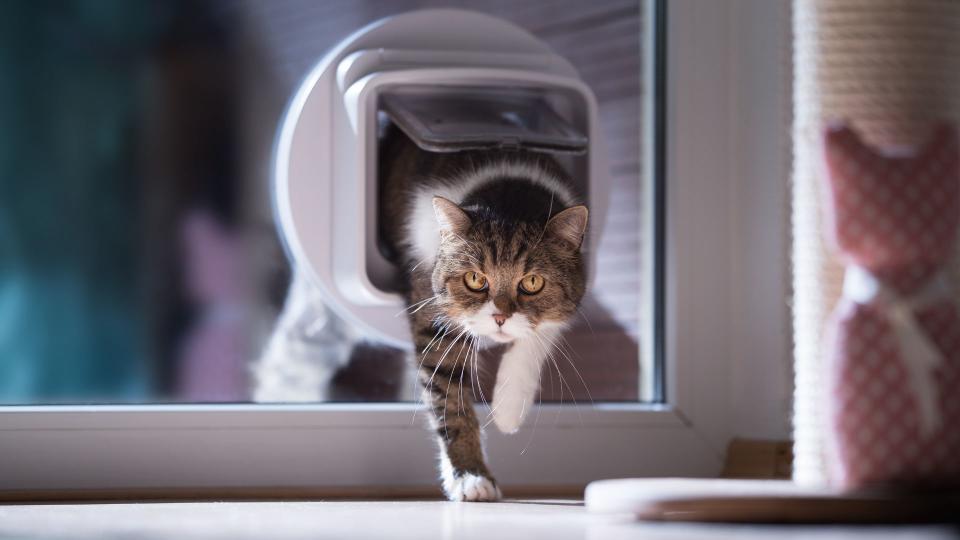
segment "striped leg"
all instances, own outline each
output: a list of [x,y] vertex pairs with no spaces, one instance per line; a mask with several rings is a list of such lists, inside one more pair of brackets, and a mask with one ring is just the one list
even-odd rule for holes
[[[440,448],[440,466],[443,489],[451,501],[490,501],[499,499],[501,495],[494,479],[486,465],[483,452],[480,427],[471,396],[474,383],[470,366],[476,359],[470,336],[460,328],[450,327],[445,328],[433,322],[434,310],[424,309],[410,315],[417,352],[418,376],[423,389],[423,399],[430,413],[430,421]],[[429,294],[411,295],[414,302],[429,298]]]

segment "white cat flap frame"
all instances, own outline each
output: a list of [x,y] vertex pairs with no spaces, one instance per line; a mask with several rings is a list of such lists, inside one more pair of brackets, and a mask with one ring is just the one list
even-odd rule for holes
[[526,31],[510,23],[483,14],[450,9],[409,12],[369,26],[351,35],[319,62],[299,87],[284,116],[275,151],[273,177],[275,214],[292,262],[309,277],[331,309],[375,340],[403,348],[410,348],[410,336],[402,298],[376,285],[393,270],[377,250],[376,227],[377,99],[382,90],[410,85],[510,87],[540,90],[567,104],[566,118],[589,138],[589,149],[584,158],[573,160],[572,177],[580,180],[591,212],[590,234],[584,248],[588,263],[588,275],[593,276],[593,252],[602,227],[608,193],[608,165],[598,124],[596,100],[571,65]]

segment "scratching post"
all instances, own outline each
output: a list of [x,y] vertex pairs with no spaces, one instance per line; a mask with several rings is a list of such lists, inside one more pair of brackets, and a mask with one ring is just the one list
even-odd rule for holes
[[[822,131],[832,119],[849,122],[871,146],[919,146],[937,120],[958,121],[960,108],[960,2],[945,0],[794,0],[794,152],[792,225],[793,235],[793,315],[795,350],[794,447],[794,480],[805,485],[824,485],[826,478],[823,435],[825,394],[823,331],[827,317],[840,296],[844,270],[827,245],[821,205],[823,201]],[[952,275],[958,275],[956,261]]]

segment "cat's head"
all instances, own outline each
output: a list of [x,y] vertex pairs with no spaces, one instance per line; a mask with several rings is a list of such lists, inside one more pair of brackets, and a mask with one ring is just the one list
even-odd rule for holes
[[458,324],[473,336],[485,336],[501,344],[532,335],[540,329],[564,324],[575,312],[585,290],[586,278],[580,248],[587,223],[588,212],[586,206],[572,206],[538,222],[517,221],[505,222],[462,208],[442,197],[434,197],[433,202],[441,233],[441,241],[433,275],[433,287],[438,299],[437,305],[446,319]]

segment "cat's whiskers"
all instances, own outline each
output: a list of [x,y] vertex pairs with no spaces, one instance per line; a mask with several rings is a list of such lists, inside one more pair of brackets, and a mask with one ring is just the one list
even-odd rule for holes
[[[554,380],[552,375],[552,371],[549,370],[549,369],[545,371],[547,371],[551,385],[551,393],[552,395],[555,391]],[[562,404],[562,386],[561,388],[561,406]]]
[[[458,341],[467,331],[465,327],[450,343],[444,351],[437,363],[431,376],[425,385],[426,389],[430,387],[437,373],[444,362],[448,354]],[[447,400],[449,396],[449,382],[445,393],[444,410],[443,418],[445,432],[446,434],[446,410]],[[452,370],[450,377],[452,380]],[[456,367],[456,361],[453,366]]]
[[[418,380],[427,354],[434,341],[437,341],[439,348],[439,344],[444,339],[449,331],[450,325],[450,321],[447,321],[439,327],[437,332],[421,353],[419,362],[415,374]],[[426,386],[424,386],[424,391],[421,392],[417,407],[415,408],[413,417],[411,420],[411,424],[415,421],[416,415],[416,411],[420,409],[425,403],[425,398]],[[414,380],[414,392],[416,395],[417,380]],[[439,342],[437,340],[439,335]]]
[[[406,307],[402,310],[394,315],[396,317],[406,314],[410,314],[417,313],[421,309],[431,302],[439,298],[441,294],[438,294],[420,301],[414,303]],[[413,309],[413,311],[409,310]]]
[[483,390],[480,378],[479,359],[479,345],[476,349],[476,352],[474,356],[474,366],[477,372],[476,374],[477,378],[477,387],[482,401],[485,405],[489,407],[490,405],[486,399]]
[[[445,247],[452,242],[451,237],[456,238],[459,242],[460,245],[454,247],[457,254],[458,255],[453,259],[461,262],[464,260],[456,257],[462,257],[479,266],[482,253],[474,248],[469,247],[471,244],[454,232],[448,231],[441,236],[439,247]],[[474,253],[470,253],[469,249],[473,249]]]
[[594,330],[590,321],[589,320],[586,315],[580,307],[580,306],[575,307],[583,319],[586,323],[591,333],[591,335],[595,335]]
[[[480,429],[483,430],[491,423],[495,420],[494,413],[495,411],[503,401],[501,399],[500,403],[494,403],[487,415],[487,419]],[[502,384],[505,386],[509,385],[511,378],[507,377]],[[493,397],[496,398],[496,396]]]
[[582,416],[579,405],[571,386],[567,382],[560,369],[558,364],[555,359],[555,355],[547,346],[542,337],[538,335],[536,338],[541,348],[546,354],[546,358],[552,363],[558,374],[561,385],[561,404],[562,402],[563,387],[566,386],[574,405],[580,419],[581,424],[583,423]]
[[549,221],[552,214],[552,210],[555,196],[553,192],[551,192],[546,221],[545,220],[544,226],[540,232],[539,236],[530,249],[531,252],[536,249],[543,237],[547,229],[546,225]]
[[[556,410],[556,413],[554,419],[554,426],[560,421],[560,416],[564,403],[564,381],[558,367],[554,361],[553,365],[558,374],[559,388],[559,406]],[[551,360],[552,352],[548,350],[541,341],[540,347],[545,357]],[[553,380],[552,376],[553,370],[548,369],[547,371],[551,378],[551,388],[553,391]]]
[[[590,391],[586,383],[579,370],[569,355],[577,353],[562,334],[558,336],[560,342],[554,342],[554,345],[563,355],[575,372],[580,380],[584,388],[587,393],[592,405],[595,404]],[[570,354],[567,353],[568,350]]]
[[478,265],[480,265],[481,258],[477,256],[466,253],[461,253],[456,260],[460,262],[464,262],[464,261],[472,263]]
[[[451,370],[445,390],[445,395],[443,413],[443,420],[445,436],[448,436],[447,425],[447,421],[446,421],[449,399],[449,395],[452,384],[452,379],[459,361],[460,356],[463,352],[468,339],[464,339],[461,345],[461,349],[459,350],[454,362],[453,368]],[[460,408],[458,407],[457,415],[460,416]],[[469,338],[469,333],[467,337]]]
[[469,244],[465,239],[455,232],[451,231],[445,231],[441,237],[441,245],[446,242],[449,242],[451,237],[455,238],[464,244]]
[[475,400],[478,395],[479,395],[477,391],[478,385],[475,385],[475,377],[478,384],[479,378],[477,374],[478,370],[476,366],[477,362],[476,360],[478,355],[479,348],[478,339],[475,338],[472,344],[473,349],[471,359],[474,366],[471,370],[470,375],[471,391]]
[[[439,348],[439,343],[445,337],[446,333],[449,329],[450,321],[444,321],[440,326],[438,332],[434,337],[424,348],[421,352],[421,355],[425,355],[429,350],[436,340]],[[438,319],[434,321],[434,324],[438,324],[442,317],[438,317]],[[438,337],[442,331],[444,335],[439,337],[439,341],[438,342]]]
[[[447,337],[447,331],[448,333],[455,322],[447,318],[442,315],[438,315],[433,324],[439,324],[443,329],[443,335],[436,342],[437,347],[433,350],[439,351],[444,338]],[[426,353],[435,342],[430,341],[422,352]]]
[[479,258],[473,255],[471,255],[465,252],[461,252],[456,255],[452,255],[445,258],[458,263],[463,266],[474,266],[478,267],[482,266]]
[[468,331],[464,327],[460,332],[449,344],[445,350],[441,357],[437,362],[433,372],[431,376],[425,385],[425,387],[429,387],[431,385],[436,374],[446,358],[447,355],[460,338]]
[[467,369],[468,361],[472,351],[473,344],[477,338],[471,333],[465,341],[465,343],[469,343],[469,347],[465,356],[459,379],[459,386],[460,404],[458,407],[458,417],[461,412],[467,412],[464,410],[463,389],[463,378],[464,374]]
[[[464,333],[464,329],[448,346],[444,353],[436,364],[432,373],[428,380],[424,384],[424,392],[421,396],[421,406],[424,405],[426,398],[426,392],[429,392],[429,388],[435,377],[446,356],[446,355]],[[446,337],[447,333],[446,331],[440,341],[442,341]],[[423,359],[421,359],[421,366],[418,370],[418,374],[421,368],[422,370]]]
[[[461,347],[454,361],[454,365],[448,378],[448,384],[447,382],[444,410],[444,419],[446,416],[446,408],[449,396],[450,388],[452,384],[452,379],[460,359],[460,357],[464,352],[464,350],[471,336],[468,332],[466,338],[461,342]],[[459,417],[461,407],[458,406],[457,413]],[[464,358],[464,368],[465,366],[466,358]],[[461,371],[461,382],[462,380],[462,369]]]
[[428,258],[422,258],[417,261],[417,262],[410,270],[411,275],[420,265],[421,265],[430,261],[429,260]]
[[558,364],[555,359],[551,355],[550,360],[554,366],[560,378],[561,384],[561,393],[563,387],[566,386],[567,390],[570,394],[570,397],[573,402],[575,410],[576,410],[582,426],[583,422],[582,417],[578,402],[575,396],[575,394],[572,388],[563,376]]
[[[532,336],[535,340],[535,342],[546,360],[551,360],[552,355],[551,351],[547,349],[540,336],[535,334]],[[560,393],[560,404],[562,407],[563,401],[563,387],[562,380],[561,378]],[[553,392],[553,386],[552,371],[548,370],[551,380],[551,389]],[[556,366],[555,362],[553,366]],[[541,366],[541,371],[543,368]],[[559,376],[559,370],[558,373]]]

